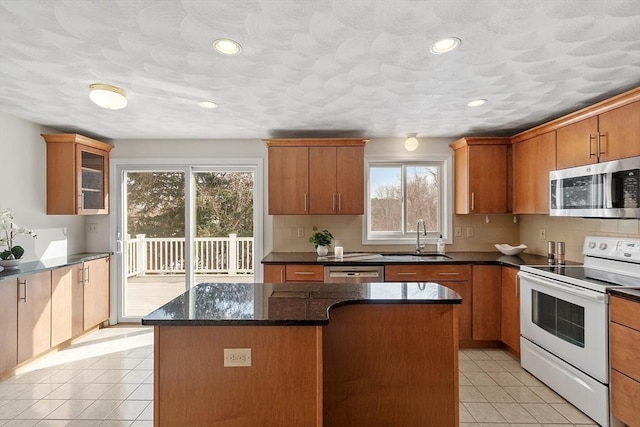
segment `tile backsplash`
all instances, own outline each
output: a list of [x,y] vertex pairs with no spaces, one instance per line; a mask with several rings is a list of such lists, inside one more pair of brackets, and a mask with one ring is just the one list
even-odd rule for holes
[[[546,242],[549,240],[566,242],[566,259],[570,261],[583,262],[582,245],[585,237],[590,235],[640,238],[640,220],[585,219],[581,218],[553,217],[544,215],[455,215],[453,223],[454,229],[459,226],[462,236],[453,238],[453,244],[448,244],[446,248],[447,252],[472,251],[470,252],[495,251],[494,243],[506,243],[514,246],[522,243],[528,246],[527,253],[542,255],[546,255]],[[313,252],[315,247],[307,240],[313,232],[312,228],[315,224],[321,229],[329,229],[337,240],[333,244],[343,246],[346,252],[412,251],[416,248],[412,245],[362,245],[362,216],[304,215],[273,216],[272,230],[273,234],[273,252]],[[435,251],[435,245],[429,245],[427,251]],[[540,230],[544,230],[544,239],[540,238]],[[298,229],[302,229],[302,236],[298,237]]]

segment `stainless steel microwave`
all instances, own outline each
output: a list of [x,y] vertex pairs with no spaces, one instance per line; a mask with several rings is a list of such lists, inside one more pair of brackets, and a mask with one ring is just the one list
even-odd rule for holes
[[640,156],[554,171],[550,172],[549,194],[550,200],[550,216],[570,216],[604,218],[640,218]]

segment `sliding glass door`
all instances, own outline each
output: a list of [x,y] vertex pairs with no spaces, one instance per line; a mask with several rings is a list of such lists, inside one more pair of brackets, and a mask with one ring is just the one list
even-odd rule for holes
[[135,321],[179,295],[189,288],[203,282],[253,282],[256,260],[260,254],[256,252],[256,230],[261,222],[256,214],[256,165],[231,166],[227,165],[162,165],[148,166],[128,164],[117,166],[119,197],[117,228],[118,266],[118,322]]

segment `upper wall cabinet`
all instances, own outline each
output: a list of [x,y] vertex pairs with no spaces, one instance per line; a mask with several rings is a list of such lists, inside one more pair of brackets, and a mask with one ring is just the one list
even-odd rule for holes
[[274,139],[266,141],[268,148],[269,214],[273,215],[324,214],[364,214],[364,146],[367,140],[363,139]]
[[510,212],[509,162],[510,142],[509,138],[463,138],[450,145],[454,152],[455,186],[455,214],[500,214]]
[[560,169],[640,155],[640,108],[640,100],[579,121],[557,129],[557,167]]
[[42,134],[47,144],[47,214],[79,215],[96,214],[108,214],[109,152],[113,147],[108,144],[76,134]]
[[513,145],[513,169],[514,173],[513,194],[513,214],[549,214],[549,172],[556,169],[556,132],[549,132],[517,143]]

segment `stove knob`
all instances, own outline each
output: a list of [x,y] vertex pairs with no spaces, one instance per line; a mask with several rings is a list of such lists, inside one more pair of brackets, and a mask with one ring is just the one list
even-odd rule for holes
[[599,248],[601,250],[605,250],[607,248],[607,244],[605,243],[600,243]]
[[596,247],[596,243],[594,242],[589,242],[588,246],[590,249],[594,249]]

